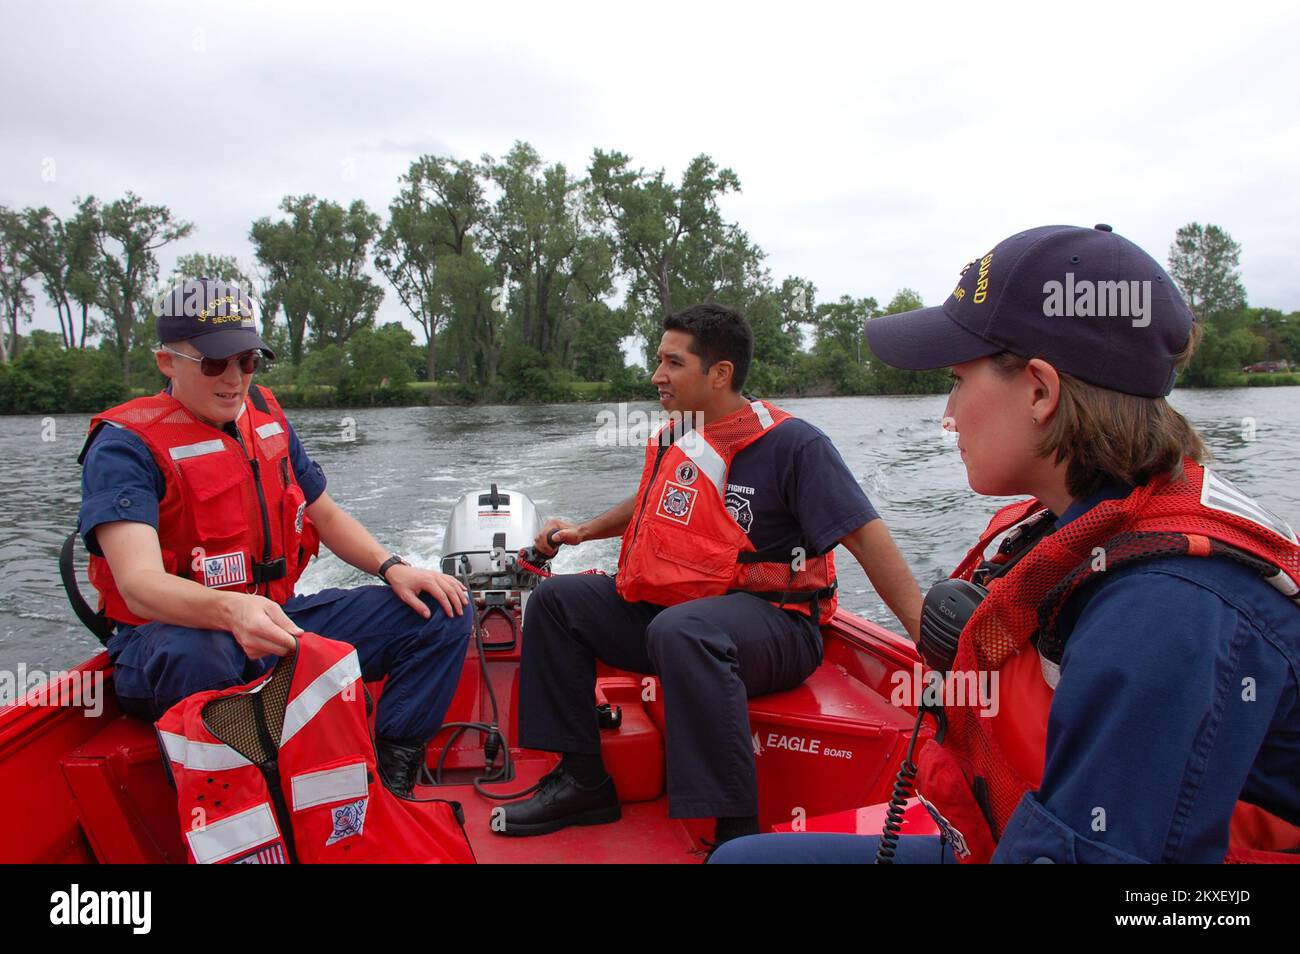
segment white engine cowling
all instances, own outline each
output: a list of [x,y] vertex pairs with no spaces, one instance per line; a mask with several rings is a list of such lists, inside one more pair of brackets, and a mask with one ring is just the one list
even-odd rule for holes
[[520,550],[533,544],[541,525],[533,501],[524,493],[492,484],[489,492],[472,492],[463,496],[453,508],[443,542],[442,572],[471,580],[482,587],[510,586],[505,580],[492,580],[496,577],[511,576],[515,573],[515,557]]

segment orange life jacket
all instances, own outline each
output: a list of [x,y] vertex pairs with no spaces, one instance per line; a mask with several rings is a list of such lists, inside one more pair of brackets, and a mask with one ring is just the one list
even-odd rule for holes
[[[990,581],[987,594],[961,632],[952,671],[955,686],[991,685],[990,673],[998,673],[999,705],[992,716],[977,711],[984,703],[975,692],[953,693],[944,700],[947,729],[943,744],[928,739],[917,761],[916,788],[963,837],[957,856],[964,861],[987,862],[1022,796],[1039,788],[1044,768],[1048,719],[1055,682],[1050,661],[1040,654],[1057,639],[1056,621],[1069,596],[1100,572],[1110,572],[1135,561],[1173,555],[1230,558],[1247,563],[1292,600],[1300,593],[1300,550],[1292,530],[1211,471],[1188,458],[1183,479],[1156,478],[1121,499],[1103,501],[1073,521],[1041,538],[1010,570]],[[1232,820],[1228,860],[1300,862],[1300,855],[1281,852],[1300,847],[1300,829],[1255,806],[1240,802]],[[1045,508],[1030,499],[1001,509],[952,576],[969,581],[984,561],[984,551],[993,539]]]
[[619,595],[629,602],[644,601],[664,606],[740,591],[751,592],[785,609],[798,611],[824,624],[835,614],[837,584],[832,553],[811,557],[803,545],[758,552],[726,506],[727,478],[734,457],[791,416],[766,402],[754,401],[732,414],[671,440],[676,421],[664,426],[648,443],[634,512],[622,539],[616,580]]
[[174,705],[156,724],[177,791],[180,816],[191,863],[472,863],[474,859],[455,802],[398,798],[379,780],[357,653],[352,646],[308,633],[300,634],[296,652],[281,658],[274,670],[245,685],[195,694]]
[[[86,448],[102,425],[125,427],[144,440],[165,479],[165,494],[159,505],[158,533],[165,571],[215,588],[260,594],[282,604],[294,595],[294,585],[319,547],[319,536],[305,512],[306,503],[289,458],[289,424],[271,391],[252,384],[237,426],[241,439],[196,418],[185,406],[166,392],[125,402],[92,418]],[[89,578],[100,594],[100,610],[111,620],[136,626],[149,622],[129,611],[105,558],[91,555]]]

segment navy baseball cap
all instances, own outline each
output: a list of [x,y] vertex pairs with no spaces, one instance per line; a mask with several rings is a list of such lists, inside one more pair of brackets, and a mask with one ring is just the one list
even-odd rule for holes
[[261,350],[268,359],[274,360],[275,354],[256,333],[258,309],[255,301],[235,283],[207,278],[186,279],[158,297],[153,306],[157,321],[157,337],[163,344],[187,340],[205,357],[221,359],[252,350]]
[[1006,351],[1027,358],[1042,358],[1061,371],[1100,387],[1146,397],[1166,396],[1174,385],[1176,356],[1187,344],[1194,317],[1169,276],[1149,254],[1104,224],[1090,229],[1071,226],[1043,226],[1012,235],[963,270],[956,288],[942,305],[868,320],[864,329],[872,352],[887,364],[914,371],[945,367]]

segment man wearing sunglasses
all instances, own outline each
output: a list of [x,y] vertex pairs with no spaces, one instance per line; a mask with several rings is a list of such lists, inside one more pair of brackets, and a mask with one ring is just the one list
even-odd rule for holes
[[[456,578],[405,564],[330,498],[322,470],[307,454],[270,391],[251,382],[262,359],[275,357],[256,332],[253,301],[235,284],[190,278],[157,301],[158,368],[170,381],[163,393],[129,401],[94,417],[83,454],[83,496],[78,527],[91,554],[90,579],[100,594],[100,613],[116,628],[108,643],[118,699],[126,712],[156,721],[173,704],[196,692],[239,685],[257,677],[295,646],[294,635],[307,631],[355,645],[365,680],[388,678],[376,714],[377,755],[384,780],[398,794],[409,794],[429,740],[436,734],[457,686],[472,620],[467,592]],[[295,595],[295,584],[320,542],[352,566],[377,575],[387,584]]]

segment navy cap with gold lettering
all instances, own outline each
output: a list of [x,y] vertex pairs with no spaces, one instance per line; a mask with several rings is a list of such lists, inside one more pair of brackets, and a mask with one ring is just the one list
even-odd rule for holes
[[905,369],[924,370],[950,366],[1006,351],[1027,358],[1042,358],[1058,369],[1097,386],[1150,398],[1169,394],[1174,384],[1176,355],[1186,346],[1194,318],[1171,279],[1150,255],[1103,224],[1091,229],[1069,226],[1043,226],[1010,236],[963,270],[957,285],[943,305],[869,320],[864,328],[871,350],[885,363]]
[[276,356],[256,332],[258,309],[255,301],[235,283],[207,278],[185,279],[158,297],[152,306],[157,319],[157,338],[165,344],[187,340],[204,356],[218,359],[225,358],[251,350],[260,350],[272,361]]

